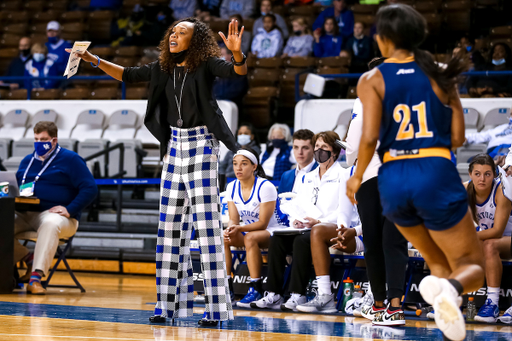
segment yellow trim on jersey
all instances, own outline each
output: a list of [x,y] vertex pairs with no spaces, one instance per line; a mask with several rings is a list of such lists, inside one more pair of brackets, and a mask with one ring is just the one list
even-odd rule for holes
[[389,58],[384,61],[384,63],[399,63],[397,64],[403,63],[407,63],[414,62],[414,56],[410,56],[403,60],[399,60],[395,58]]
[[442,157],[451,160],[451,154],[449,149],[440,147],[433,147],[431,148],[427,148],[419,149],[417,154],[411,154],[395,156],[391,156],[389,151],[385,153],[383,159],[383,163],[391,161],[401,160],[408,159],[412,159],[430,157]]

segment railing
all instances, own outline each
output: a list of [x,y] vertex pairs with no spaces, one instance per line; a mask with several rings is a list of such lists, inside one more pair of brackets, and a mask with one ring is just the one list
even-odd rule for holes
[[[472,71],[461,74],[464,76],[501,76],[508,75],[512,76],[512,71]],[[296,74],[295,79],[295,96],[296,102],[300,102],[299,101],[304,98],[300,95],[300,75],[307,73],[313,73],[311,69],[308,69]],[[319,76],[332,79],[337,78],[358,78],[363,74],[350,73],[345,74],[316,74]]]
[[[74,76],[68,79],[69,78],[58,76],[39,77],[23,76],[8,76],[0,77],[0,81],[7,81],[5,82],[14,81],[18,81],[22,80],[24,81],[28,81],[27,96],[27,100],[31,100],[32,82],[34,80],[56,80],[66,82],[72,82],[76,80],[88,80],[92,81],[97,80],[116,80],[112,77],[107,75],[108,76]],[[122,100],[126,99],[126,83],[121,81],[122,91]]]

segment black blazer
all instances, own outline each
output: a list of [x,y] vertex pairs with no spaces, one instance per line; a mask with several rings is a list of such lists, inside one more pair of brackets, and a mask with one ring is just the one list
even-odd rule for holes
[[[224,143],[230,151],[236,152],[240,147],[227,124],[213,94],[213,83],[216,77],[242,77],[235,72],[233,65],[219,58],[213,57],[202,63],[195,71],[188,74],[187,79],[187,88],[192,81],[192,91],[197,109],[210,132],[214,134],[216,138]],[[147,110],[144,120],[144,124],[160,143],[160,155],[162,159],[166,153],[171,131],[167,122],[167,102],[165,88],[170,75],[161,70],[159,60],[140,67],[125,67],[122,78],[123,82],[132,83],[150,81]]]

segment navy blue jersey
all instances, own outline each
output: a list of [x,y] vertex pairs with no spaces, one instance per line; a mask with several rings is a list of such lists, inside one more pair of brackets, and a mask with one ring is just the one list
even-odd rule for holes
[[383,77],[385,85],[385,95],[383,101],[382,118],[380,132],[380,145],[378,151],[380,157],[384,160],[384,154],[389,151],[391,156],[414,155],[422,148],[451,148],[451,131],[452,109],[441,102],[433,90],[429,78],[421,69],[411,56],[402,62],[392,58],[388,59],[378,67]]

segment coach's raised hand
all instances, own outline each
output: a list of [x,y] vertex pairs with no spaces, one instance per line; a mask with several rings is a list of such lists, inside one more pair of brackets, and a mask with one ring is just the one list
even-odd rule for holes
[[[92,54],[87,50],[80,54],[76,53],[74,54],[86,62],[90,62],[94,67],[98,67],[102,70],[107,74],[116,79],[122,82],[123,71],[124,73],[124,67],[99,58],[98,56]],[[66,49],[66,52],[71,53],[72,49]]]

